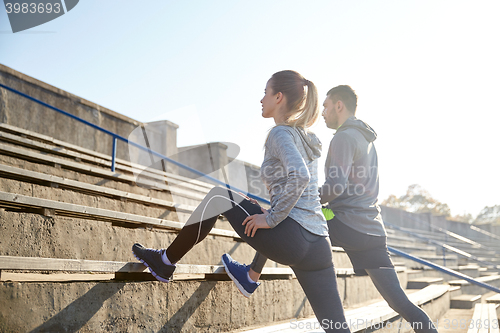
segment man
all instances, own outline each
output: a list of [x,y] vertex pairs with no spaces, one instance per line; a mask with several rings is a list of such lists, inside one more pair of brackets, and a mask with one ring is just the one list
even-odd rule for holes
[[[333,246],[343,247],[350,259],[356,275],[369,275],[377,289],[392,308],[411,324],[416,332],[437,332],[427,314],[409,300],[401,287],[395,270],[387,250],[387,236],[378,205],[379,180],[378,173],[378,158],[374,143],[377,136],[373,129],[355,116],[357,105],[357,95],[347,84],[330,89],[323,104],[324,108],[323,117],[327,126],[336,131],[330,143],[325,166],[325,183],[320,189],[321,204],[327,204],[323,211],[328,223],[330,239]],[[256,282],[264,264],[261,256],[257,254],[251,269],[232,260],[226,253],[223,257],[223,263],[232,276],[248,277],[246,281],[242,278],[235,280],[236,286],[255,290],[258,285]],[[249,272],[246,276],[240,272]]]

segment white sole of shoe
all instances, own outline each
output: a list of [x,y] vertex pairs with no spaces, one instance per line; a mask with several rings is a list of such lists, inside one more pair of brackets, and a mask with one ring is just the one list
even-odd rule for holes
[[166,283],[170,282],[170,280],[166,279],[163,278],[157,275],[153,270],[145,261],[140,258],[132,251],[134,255],[134,257],[147,267],[151,273],[158,281]]

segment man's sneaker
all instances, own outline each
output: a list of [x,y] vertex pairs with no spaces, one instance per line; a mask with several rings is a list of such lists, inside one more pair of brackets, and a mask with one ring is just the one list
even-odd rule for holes
[[259,282],[250,282],[248,278],[248,274],[250,267],[246,265],[240,263],[232,259],[230,255],[226,253],[222,257],[222,262],[225,268],[226,272],[236,285],[241,293],[246,297],[249,298],[260,284]]
[[135,257],[146,266],[147,266],[154,277],[158,280],[162,282],[169,282],[170,277],[171,278],[176,267],[175,265],[168,265],[163,262],[162,257],[162,250],[149,249],[144,247],[140,244],[137,243],[133,245],[132,250]]

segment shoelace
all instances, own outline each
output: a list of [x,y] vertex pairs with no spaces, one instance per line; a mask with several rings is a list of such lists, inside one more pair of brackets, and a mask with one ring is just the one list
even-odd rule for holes
[[241,268],[246,269],[247,265],[243,264],[240,263],[234,260],[230,260],[230,263],[235,266],[239,268]]
[[146,251],[150,253],[155,253],[160,255],[161,256],[163,255],[163,251],[166,251],[163,249],[159,249],[145,248],[145,252]]

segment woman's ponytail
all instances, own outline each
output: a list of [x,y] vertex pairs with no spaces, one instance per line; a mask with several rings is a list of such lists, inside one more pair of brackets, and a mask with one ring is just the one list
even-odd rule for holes
[[287,99],[287,106],[286,119],[284,124],[295,127],[301,127],[305,129],[312,126],[317,120],[319,115],[318,95],[316,87],[313,82],[307,80],[301,75],[295,71],[287,70],[285,71],[277,72],[270,78],[270,83],[274,93],[281,92]]

